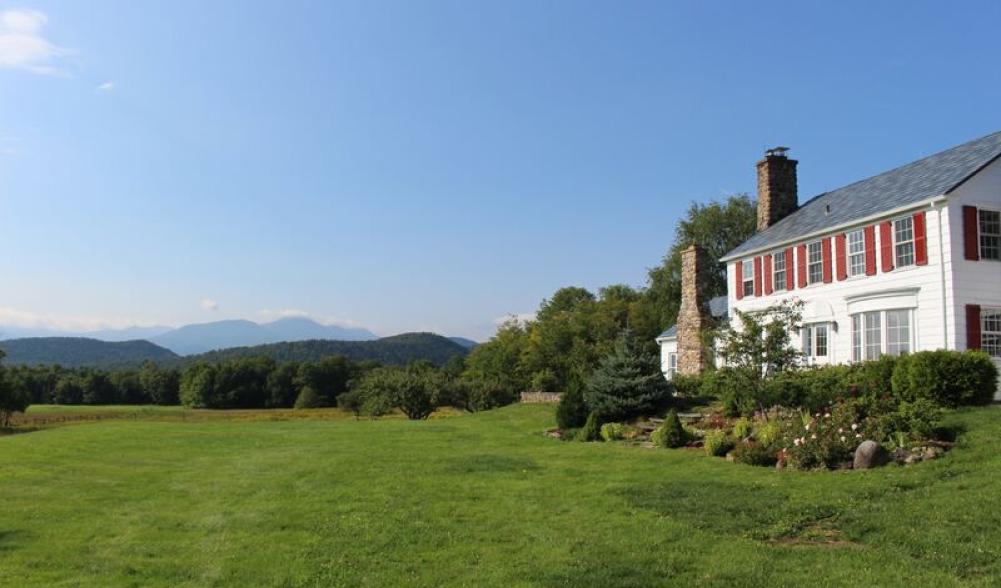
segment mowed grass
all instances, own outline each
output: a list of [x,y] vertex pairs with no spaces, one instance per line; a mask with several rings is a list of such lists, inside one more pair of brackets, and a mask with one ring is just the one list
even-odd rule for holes
[[960,447],[938,461],[866,472],[791,472],[737,465],[687,450],[658,450],[612,444],[563,443],[541,435],[553,420],[551,406],[515,406],[485,413],[420,422],[399,419],[268,421],[218,419],[193,421],[124,419],[58,427],[0,438],[0,584],[12,586],[478,586],[996,586],[1001,580],[1001,408],[964,411],[950,417],[966,428]]

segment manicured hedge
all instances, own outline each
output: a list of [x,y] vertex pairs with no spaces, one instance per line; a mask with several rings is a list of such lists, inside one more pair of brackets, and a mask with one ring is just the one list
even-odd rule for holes
[[[718,398],[728,416],[749,415],[758,409],[775,406],[802,407],[815,411],[840,399],[851,398],[889,398],[897,402],[927,400],[949,407],[987,404],[993,400],[997,383],[998,372],[989,356],[981,352],[941,351],[920,352],[900,357],[885,356],[877,360],[847,365],[837,365],[788,371],[763,379],[748,371],[734,368],[720,368],[697,377],[699,393]],[[691,376],[684,383],[687,390],[696,388]]]
[[927,351],[901,357],[892,375],[892,388],[894,396],[904,400],[928,399],[944,406],[981,405],[991,403],[996,391],[998,372],[990,357],[982,352]]

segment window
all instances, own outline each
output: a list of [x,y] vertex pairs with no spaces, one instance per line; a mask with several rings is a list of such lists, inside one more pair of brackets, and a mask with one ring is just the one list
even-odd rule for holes
[[913,265],[915,261],[914,244],[913,220],[910,216],[894,221],[895,267],[901,267]]
[[818,241],[807,245],[808,253],[807,259],[808,261],[808,283],[813,284],[823,281],[823,260],[821,243]]
[[672,379],[677,372],[677,353],[673,352],[668,354],[667,371],[667,379]]
[[827,357],[828,353],[828,325],[825,323],[804,325],[802,331],[803,343],[802,347],[803,353],[809,357]]
[[882,354],[895,355],[909,354],[913,349],[912,309],[895,309],[890,310],[859,313],[851,315],[851,332],[852,361],[857,361],[878,359]]
[[742,280],[743,296],[754,296],[754,265],[752,260],[748,260],[743,262],[742,263]]
[[786,281],[786,257],[784,252],[774,253],[772,258],[773,272],[773,286],[775,291],[783,290],[787,290]]
[[890,355],[902,355],[910,352],[910,316],[911,314],[909,310],[894,310],[892,311],[886,311],[886,323],[887,339],[886,352]]
[[862,345],[863,337],[863,330],[862,326],[863,316],[860,314],[855,314],[851,316],[852,326],[851,336],[852,354],[852,362],[858,362],[863,360],[863,349]]
[[864,314],[864,330],[865,360],[879,359],[881,353],[881,316],[880,312],[868,312]]
[[865,256],[864,233],[863,229],[847,233],[848,263],[848,276],[854,276],[863,275],[865,272]]
[[996,358],[1001,357],[1001,308],[981,309],[981,350]]
[[996,211],[980,209],[978,212],[979,220],[979,227],[980,259],[1001,261],[1001,211]]

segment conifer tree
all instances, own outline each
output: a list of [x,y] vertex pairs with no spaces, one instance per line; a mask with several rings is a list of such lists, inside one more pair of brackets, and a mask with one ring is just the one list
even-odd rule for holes
[[628,328],[618,339],[612,352],[601,360],[598,367],[588,379],[585,400],[589,410],[603,422],[620,421],[651,414],[663,408],[669,398],[669,386],[661,373],[656,355],[645,351],[637,342]]

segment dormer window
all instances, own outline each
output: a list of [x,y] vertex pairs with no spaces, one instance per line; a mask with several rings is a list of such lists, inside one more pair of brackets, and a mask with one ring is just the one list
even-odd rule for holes
[[754,296],[754,264],[752,260],[742,261],[742,286],[743,296]]
[[816,241],[808,244],[807,249],[808,273],[808,284],[819,283],[823,281],[823,261],[822,246],[820,241]]

